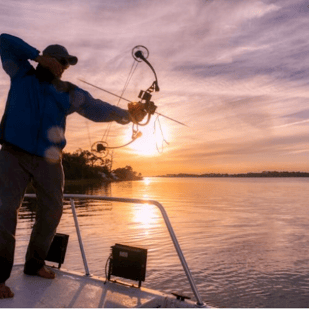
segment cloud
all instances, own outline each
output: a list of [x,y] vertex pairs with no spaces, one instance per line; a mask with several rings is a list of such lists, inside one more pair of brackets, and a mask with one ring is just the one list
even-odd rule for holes
[[287,118],[302,119],[309,119],[309,109],[305,109],[303,110],[302,110],[298,112],[287,115],[286,116]]
[[[305,1],[295,1],[291,2],[278,2],[266,4],[262,13],[255,16],[250,15],[245,18],[236,20],[232,25],[236,28],[233,32],[227,30],[228,38],[221,34],[221,37],[225,39],[223,45],[220,42],[220,34],[216,36],[215,44],[210,49],[211,54],[215,48],[218,52],[218,57],[213,61],[209,62],[209,49],[204,43],[205,55],[205,63],[195,63],[188,61],[181,65],[175,67],[175,70],[182,71],[186,71],[201,78],[220,76],[233,79],[245,79],[260,75],[264,75],[269,76],[274,79],[282,79],[290,81],[295,81],[308,82],[309,72],[309,56],[308,52],[309,44],[303,32],[298,30],[300,27],[305,28],[309,27],[308,12],[308,3]],[[245,9],[245,2],[242,2],[243,9],[239,4],[237,9],[241,11]],[[246,2],[246,5],[261,3],[254,1],[252,2]],[[233,11],[229,14],[233,15]]]

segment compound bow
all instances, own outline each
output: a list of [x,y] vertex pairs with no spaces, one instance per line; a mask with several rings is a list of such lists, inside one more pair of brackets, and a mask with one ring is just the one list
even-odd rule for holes
[[[142,133],[138,130],[138,126],[146,126],[149,122],[152,115],[156,114],[176,122],[182,125],[186,126],[186,125],[176,120],[166,116],[160,113],[156,112],[157,107],[151,99],[152,97],[152,93],[160,91],[158,84],[157,74],[152,66],[147,59],[149,55],[148,49],[145,46],[139,45],[132,49],[132,55],[135,61],[140,62],[145,62],[150,68],[154,74],[155,79],[150,86],[146,91],[141,90],[138,97],[141,100],[138,102],[142,104],[142,110],[147,113],[147,120],[143,123],[139,122],[137,123],[133,123],[132,130],[132,137],[130,141],[123,145],[117,146],[109,146],[106,141],[98,141],[92,144],[91,151],[102,157],[106,157],[109,150],[121,148],[127,146],[132,143],[138,138],[142,136]],[[121,96],[119,96],[100,87],[94,85],[85,81],[80,79],[83,82],[94,87],[126,101],[130,103],[134,103],[133,102]]]

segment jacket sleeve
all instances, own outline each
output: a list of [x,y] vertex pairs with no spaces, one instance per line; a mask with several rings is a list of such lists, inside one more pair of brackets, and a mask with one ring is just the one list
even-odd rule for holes
[[31,46],[19,38],[8,34],[0,34],[0,52],[2,64],[3,68],[6,72],[11,78],[15,77],[21,70],[28,70],[32,67],[28,60],[33,60],[39,55],[39,51],[35,48]]
[[95,122],[106,122],[115,121],[121,124],[129,124],[130,120],[129,112],[128,111],[118,107],[110,104],[99,99],[95,99],[86,91],[76,86],[74,89],[70,91],[70,101],[71,107],[68,114],[75,112]]

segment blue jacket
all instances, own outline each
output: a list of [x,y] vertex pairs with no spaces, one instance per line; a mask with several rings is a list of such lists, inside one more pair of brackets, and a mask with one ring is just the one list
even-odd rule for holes
[[18,38],[7,34],[2,34],[0,37],[0,52],[2,64],[4,69],[11,79],[11,85],[6,104],[5,112],[2,119],[0,130],[0,143],[7,142],[20,148],[29,153],[43,157],[54,159],[59,159],[61,155],[61,150],[66,146],[66,141],[64,135],[67,115],[76,112],[89,119],[98,122],[104,122],[115,121],[119,123],[124,124],[129,122],[129,116],[128,111],[94,98],[87,92],[72,84],[68,91],[59,91],[52,83],[39,81],[29,60],[33,60],[39,55],[39,51]]

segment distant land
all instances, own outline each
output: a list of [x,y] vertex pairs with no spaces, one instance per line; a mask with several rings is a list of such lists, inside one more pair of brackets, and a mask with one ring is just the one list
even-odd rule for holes
[[285,171],[281,172],[275,171],[264,171],[259,173],[255,173],[249,172],[250,173],[231,174],[211,173],[203,174],[197,175],[199,174],[185,174],[187,173],[174,174],[160,175],[156,177],[309,177],[309,172],[298,172],[300,171],[295,172],[291,172]]

